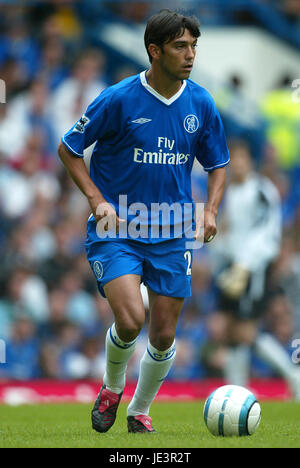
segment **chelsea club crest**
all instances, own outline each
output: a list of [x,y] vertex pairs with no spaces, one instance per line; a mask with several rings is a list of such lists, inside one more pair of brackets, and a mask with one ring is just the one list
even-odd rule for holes
[[196,132],[199,127],[199,122],[197,116],[194,115],[194,114],[190,114],[186,116],[184,120],[184,126],[185,130],[189,133],[193,133]]
[[99,281],[102,278],[103,274],[103,267],[101,262],[99,261],[95,261],[93,264],[93,270],[96,277]]

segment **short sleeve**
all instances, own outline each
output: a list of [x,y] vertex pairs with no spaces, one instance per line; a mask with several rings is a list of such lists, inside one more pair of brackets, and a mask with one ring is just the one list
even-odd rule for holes
[[84,157],[84,150],[94,143],[96,141],[104,137],[113,130],[111,123],[113,120],[108,118],[109,95],[108,97],[104,90],[88,107],[86,111],[67,133],[62,137],[62,141],[69,150],[71,152],[76,156],[80,157]]
[[217,168],[225,166],[228,164],[230,159],[223,124],[219,113],[213,101],[211,101],[211,112],[204,129],[200,137],[198,145],[198,153],[196,156],[197,159],[206,171],[211,171]]

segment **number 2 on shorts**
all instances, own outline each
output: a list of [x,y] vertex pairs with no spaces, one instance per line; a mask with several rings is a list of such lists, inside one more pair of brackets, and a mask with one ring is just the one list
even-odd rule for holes
[[191,264],[192,258],[191,253],[189,250],[185,251],[184,256],[184,257],[187,261],[187,266],[186,275],[191,275],[192,270],[191,269]]

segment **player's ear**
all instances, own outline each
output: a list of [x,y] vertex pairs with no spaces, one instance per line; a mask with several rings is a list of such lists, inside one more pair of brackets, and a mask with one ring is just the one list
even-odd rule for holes
[[148,50],[151,56],[154,60],[157,59],[159,59],[161,55],[161,49],[158,45],[151,43],[150,43],[148,47]]

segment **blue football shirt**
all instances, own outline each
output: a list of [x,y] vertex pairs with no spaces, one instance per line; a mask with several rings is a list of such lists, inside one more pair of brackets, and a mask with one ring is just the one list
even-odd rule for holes
[[[162,206],[175,208],[169,211],[171,231],[170,237],[177,237],[184,234],[185,229],[180,212],[177,208],[181,207],[185,217],[192,219],[194,207],[191,188],[191,173],[195,157],[207,172],[225,166],[229,161],[229,155],[222,123],[219,113],[211,96],[205,89],[189,79],[184,81],[179,91],[168,100],[159,94],[147,83],[146,70],[104,90],[90,105],[85,113],[63,137],[62,141],[74,156],[84,157],[84,149],[95,143],[90,164],[90,176],[106,200],[114,206],[118,215],[127,219],[127,227],[132,220],[136,222],[136,232],[140,232],[138,239],[144,242],[155,242],[169,238],[161,231],[164,221]],[[156,227],[160,233],[158,238]]]

